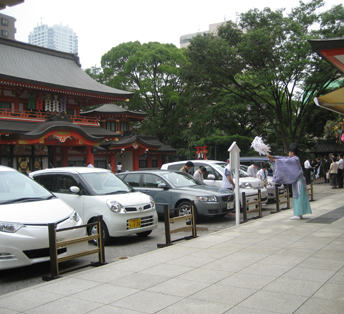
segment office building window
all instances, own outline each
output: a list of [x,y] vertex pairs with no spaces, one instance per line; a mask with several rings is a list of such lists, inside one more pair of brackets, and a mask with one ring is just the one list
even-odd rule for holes
[[9,24],[9,20],[5,18],[1,18],[1,25],[3,25],[8,26]]
[[5,37],[5,38],[9,37],[9,32],[5,30],[1,30],[1,37]]

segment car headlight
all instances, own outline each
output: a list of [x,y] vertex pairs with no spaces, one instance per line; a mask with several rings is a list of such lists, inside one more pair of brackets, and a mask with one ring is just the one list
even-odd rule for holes
[[124,206],[118,202],[113,200],[107,200],[107,202],[106,202],[108,207],[112,212],[117,213],[123,214],[126,213],[126,210]]
[[155,204],[154,199],[150,196],[149,195],[151,208],[155,208]]
[[70,216],[70,219],[76,221],[74,222],[79,222],[80,221],[80,217],[74,210],[73,212]]
[[9,222],[4,222],[0,221],[0,232],[13,233],[17,232],[17,231],[23,227],[25,227],[25,225],[21,223]]
[[202,202],[217,202],[217,197],[215,196],[197,196],[197,199]]
[[252,185],[251,184],[247,182],[244,182],[239,184],[239,188],[252,188]]

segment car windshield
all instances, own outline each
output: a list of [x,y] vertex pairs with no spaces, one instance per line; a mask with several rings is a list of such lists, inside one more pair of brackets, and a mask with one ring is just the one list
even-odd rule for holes
[[205,185],[200,182],[196,180],[195,179],[194,177],[189,174],[188,174],[181,172],[168,172],[161,175],[169,182],[169,183],[178,188],[183,187],[188,187],[198,185]]
[[[214,163],[213,166],[219,170],[221,174],[223,174],[226,166],[227,166],[227,163],[223,162],[219,163]],[[240,169],[239,170],[239,178],[241,178],[250,177],[245,172]],[[235,172],[233,169],[233,177],[235,177]]]
[[44,200],[55,197],[52,194],[36,182],[27,176],[16,171],[0,171],[0,204],[6,204],[18,202],[26,202]]
[[110,172],[94,172],[92,173],[88,173],[80,174],[83,178],[88,184],[96,194],[101,195],[124,193],[128,193],[134,191],[130,186],[115,175]]

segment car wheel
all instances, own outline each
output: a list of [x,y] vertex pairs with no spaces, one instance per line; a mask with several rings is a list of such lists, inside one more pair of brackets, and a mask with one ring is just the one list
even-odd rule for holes
[[148,231],[137,233],[137,236],[142,237],[146,237],[150,235],[152,231],[151,229],[150,231]]
[[[191,203],[187,201],[182,201],[178,206],[178,216],[182,216],[189,215],[191,212]],[[195,209],[195,213],[194,213],[196,222],[198,219],[198,215],[196,207],[194,207]]]
[[[106,225],[103,221],[102,230],[103,228],[103,239],[104,245],[107,245],[109,242],[109,238],[110,238],[108,230]],[[93,225],[95,226],[88,227],[88,230],[87,228],[88,235],[93,235],[98,233],[97,229],[97,225]],[[92,240],[92,241],[96,246],[97,244],[97,240]],[[96,222],[96,220],[91,221],[94,222]]]

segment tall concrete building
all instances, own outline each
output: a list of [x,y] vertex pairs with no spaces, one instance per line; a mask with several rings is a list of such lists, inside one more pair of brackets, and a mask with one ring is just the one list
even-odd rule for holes
[[180,48],[184,48],[188,46],[190,44],[190,40],[198,35],[201,35],[205,33],[216,33],[218,28],[226,22],[218,22],[220,23],[209,24],[209,30],[207,31],[185,34],[180,37]]
[[28,42],[31,44],[43,47],[61,51],[69,53],[78,53],[78,38],[71,28],[67,26],[55,25],[51,27],[47,25],[41,23],[41,25],[37,25],[28,37]]
[[16,19],[13,17],[0,13],[0,37],[1,37],[14,40],[16,31],[15,24]]

